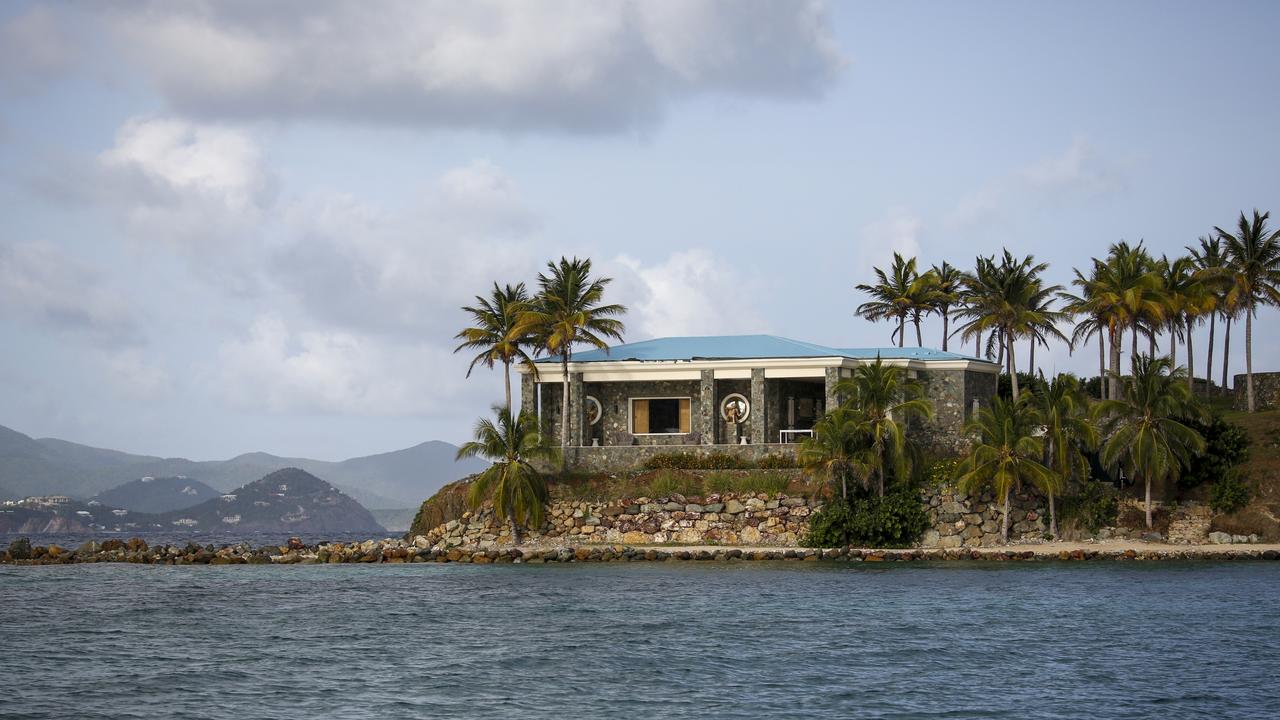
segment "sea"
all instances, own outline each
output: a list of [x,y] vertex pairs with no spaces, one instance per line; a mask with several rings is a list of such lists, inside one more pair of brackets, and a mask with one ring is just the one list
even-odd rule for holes
[[156,566],[100,564],[0,568],[0,717],[7,718],[1096,718],[1280,718],[1280,562],[936,563],[868,564],[782,561],[515,565]]

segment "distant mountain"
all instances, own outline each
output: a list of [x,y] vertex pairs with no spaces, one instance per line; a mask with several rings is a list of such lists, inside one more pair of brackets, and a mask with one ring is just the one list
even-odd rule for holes
[[297,534],[333,533],[383,535],[386,531],[363,506],[328,483],[300,469],[290,468],[271,473],[228,494],[221,494],[190,507],[158,513],[146,513],[112,506],[96,499],[88,501],[49,498],[0,507],[0,533],[67,533],[84,534],[99,531],[128,532],[183,531],[232,534],[263,531]]
[[250,453],[221,461],[202,461],[131,454],[48,438],[38,440],[0,425],[0,483],[16,497],[56,494],[85,498],[145,476],[160,477],[188,476],[223,492],[244,485],[275,471],[289,467],[299,468],[332,483],[368,508],[414,508],[445,484],[483,469],[488,464],[474,459],[455,462],[456,447],[446,442],[430,441],[402,450],[335,462],[280,457],[264,453]]
[[148,476],[115,487],[98,494],[93,499],[105,505],[142,513],[161,513],[191,507],[222,495],[219,491],[202,482],[181,476],[158,478]]
[[283,530],[295,533],[360,532],[379,534],[386,532],[363,506],[328,483],[301,469],[288,468],[275,472],[224,495],[195,506],[158,515],[161,524],[184,526],[207,532],[226,531],[268,531]]

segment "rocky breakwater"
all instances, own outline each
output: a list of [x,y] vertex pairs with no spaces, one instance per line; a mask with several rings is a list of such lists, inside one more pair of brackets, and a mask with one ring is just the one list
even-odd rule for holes
[[[642,497],[608,502],[561,500],[547,506],[544,526],[526,533],[522,540],[530,543],[656,545],[670,544],[705,545],[796,546],[807,531],[809,517],[823,506],[819,499],[762,494],[714,494],[703,497],[672,496],[663,498]],[[508,526],[496,519],[491,508],[482,508],[429,530],[424,536],[432,547],[444,550],[455,547],[472,547],[484,550],[513,544]]]
[[133,563],[163,565],[280,565],[445,563],[468,564],[525,564],[626,562],[654,562],[831,561],[849,563],[883,563],[957,561],[1026,562],[1047,561],[1280,560],[1280,551],[1236,546],[1210,546],[1182,549],[1018,549],[976,548],[881,550],[845,548],[821,549],[799,548],[662,548],[615,545],[544,548],[432,548],[424,535],[412,541],[389,539],[349,543],[324,543],[308,546],[294,539],[282,546],[251,547],[247,545],[201,546],[197,544],[150,546],[140,539],[87,542],[73,550],[52,546],[33,546],[25,540],[14,541],[0,557],[1,562],[22,565],[49,565],[83,563]]

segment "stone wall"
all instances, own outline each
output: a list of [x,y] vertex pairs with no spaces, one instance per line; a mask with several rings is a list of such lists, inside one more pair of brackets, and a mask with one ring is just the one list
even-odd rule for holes
[[[1253,377],[1256,410],[1268,410],[1280,408],[1280,372],[1269,372],[1261,373],[1255,372]],[[1237,373],[1234,377],[1233,399],[1235,408],[1239,410],[1247,410],[1247,375]]]
[[650,445],[568,448],[564,452],[565,465],[581,472],[607,472],[641,468],[646,461],[655,456],[677,453],[704,457],[713,454],[729,453],[747,462],[756,462],[767,456],[778,455],[794,458],[798,444],[778,444],[732,446],[696,445],[675,446],[667,445]]
[[[526,545],[567,544],[796,546],[808,532],[810,516],[821,510],[824,500],[782,495],[737,495],[730,493],[698,497],[636,498],[605,502],[561,500],[548,505],[544,527],[527,533]],[[918,546],[925,548],[989,548],[1001,545],[1002,506],[990,492],[974,497],[945,488],[921,490],[921,501],[926,506],[930,524]],[[496,521],[490,508],[485,508],[432,529],[419,545],[444,550],[455,547],[487,549],[512,544],[508,525]],[[1144,539],[1180,544],[1201,544],[1209,541],[1209,508],[1195,504],[1184,504],[1174,509],[1166,538],[1153,536],[1143,528],[1106,527],[1099,532],[1098,539]],[[1009,542],[1038,544],[1046,539],[1049,526],[1046,501],[1036,493],[1026,492],[1011,496]]]

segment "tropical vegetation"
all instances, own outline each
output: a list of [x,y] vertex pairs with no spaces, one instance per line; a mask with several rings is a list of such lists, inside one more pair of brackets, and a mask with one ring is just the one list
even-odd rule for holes
[[465,443],[458,449],[457,458],[480,457],[492,461],[492,465],[477,476],[470,485],[467,501],[474,509],[491,500],[497,519],[509,522],[513,541],[520,543],[520,528],[528,524],[536,528],[543,524],[544,509],[548,494],[545,480],[538,468],[540,463],[553,462],[559,452],[547,440],[535,417],[529,413],[514,414],[509,407],[494,406],[494,419],[482,418],[476,424],[473,440]]

